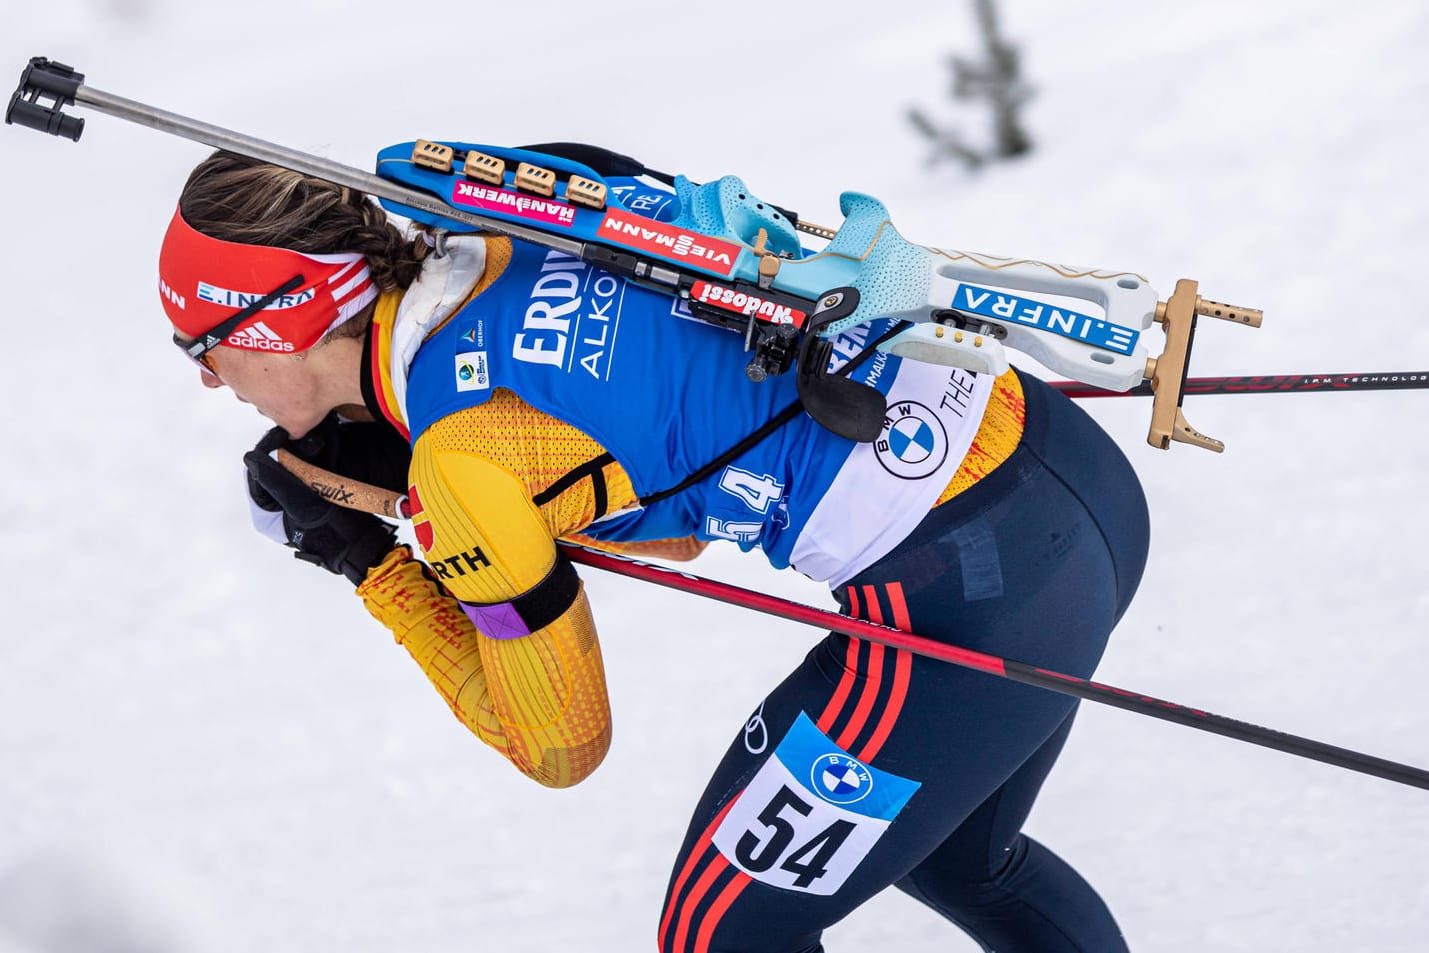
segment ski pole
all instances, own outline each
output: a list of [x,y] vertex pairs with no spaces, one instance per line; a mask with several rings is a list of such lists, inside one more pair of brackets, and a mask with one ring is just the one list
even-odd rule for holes
[[562,543],[562,551],[574,562],[836,632],[1059,693],[1104,704],[1429,791],[1429,771],[1170,702],[1155,697],[1009,659],[951,645],[892,628],[672,569]]
[[[1429,791],[1429,771],[1204,711],[1147,695],[1010,659],[951,645],[890,627],[713,580],[679,570],[603,553],[573,544],[559,543],[563,552],[576,563],[870,641],[1028,685],[1096,702]],[[409,516],[406,496],[333,474],[280,449],[277,460],[326,497],[346,507],[389,515]]]
[[[1307,393],[1333,391],[1361,391],[1419,389],[1429,389],[1429,371],[1406,371],[1399,372],[1265,375],[1187,378],[1184,383],[1183,394]],[[1049,385],[1072,398],[1138,396],[1153,396],[1150,384],[1143,383],[1126,391],[1112,391],[1094,387],[1075,381],[1054,381]]]

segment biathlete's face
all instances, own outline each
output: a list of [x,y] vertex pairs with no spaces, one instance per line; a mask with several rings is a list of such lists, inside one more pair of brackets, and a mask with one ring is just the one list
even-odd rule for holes
[[325,417],[331,408],[325,400],[322,382],[310,363],[304,359],[306,352],[298,354],[279,354],[247,350],[223,345],[208,351],[200,368],[201,382],[208,388],[228,387],[241,402],[250,404],[261,414],[285,430],[294,439],[302,437]]

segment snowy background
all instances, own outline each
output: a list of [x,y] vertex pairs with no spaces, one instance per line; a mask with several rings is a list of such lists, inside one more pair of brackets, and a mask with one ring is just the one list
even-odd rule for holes
[[[818,636],[815,632],[588,571],[617,717],[613,754],[580,788],[552,793],[526,781],[463,732],[413,665],[338,581],[299,564],[248,529],[238,458],[265,427],[225,392],[207,393],[171,346],[154,291],[155,258],[179,185],[207,149],[91,112],[81,144],[0,128],[0,212],[4,219],[3,497],[11,501],[0,540],[0,952],[615,950],[650,949],[670,862],[706,775],[749,711]],[[1429,7],[1419,2],[1002,0],[1003,25],[1040,93],[1025,114],[1036,152],[975,176],[925,164],[927,148],[902,117],[911,104],[980,135],[986,114],[947,102],[945,56],[979,49],[968,3],[656,4],[411,5],[299,0],[213,4],[176,0],[2,1],[0,73],[16,76],[32,54],[74,64],[98,87],[366,168],[378,147],[419,136],[510,144],[555,139],[594,140],[701,181],[734,171],[763,196],[830,225],[845,187],[879,194],[915,242],[1140,271],[1166,294],[1179,276],[1197,278],[1206,297],[1264,308],[1265,328],[1206,327],[1196,341],[1198,374],[1403,370],[1429,367],[1423,274],[1428,258]],[[1146,447],[1147,401],[1085,402],[1127,450],[1148,488],[1155,531],[1151,568],[1098,673],[1104,681],[1398,760],[1429,766],[1425,476],[1427,393],[1191,398],[1186,416],[1230,446],[1226,455]],[[1429,940],[1429,794],[1093,705],[1084,716],[1029,825],[1101,889],[1137,951],[1419,951]],[[827,934],[829,949],[959,953],[975,946],[914,903],[894,893],[869,904]],[[827,605],[820,587],[719,550],[695,571]]]

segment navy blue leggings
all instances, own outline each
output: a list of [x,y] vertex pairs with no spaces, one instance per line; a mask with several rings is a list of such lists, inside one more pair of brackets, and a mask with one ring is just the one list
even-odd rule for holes
[[[1057,856],[1019,831],[1071,728],[1075,699],[832,633],[762,702],[730,746],[702,796],[673,869],[659,930],[661,953],[818,953],[822,931],[880,890],[895,884],[997,953],[1113,953],[1126,948],[1113,918],[1094,890]],[[1132,469],[1116,446],[1081,410],[1040,382],[1023,376],[1028,411],[1022,443],[1009,459],[972,488],[932,511],[902,545],[835,592],[845,612],[961,646],[1084,677],[1091,675],[1141,576],[1149,543],[1146,504]]]

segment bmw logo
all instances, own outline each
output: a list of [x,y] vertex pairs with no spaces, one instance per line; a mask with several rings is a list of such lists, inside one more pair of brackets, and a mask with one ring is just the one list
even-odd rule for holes
[[883,433],[874,445],[875,453],[881,465],[895,477],[912,480],[922,479],[938,471],[946,459],[948,452],[948,437],[941,422],[933,411],[921,403],[910,401],[899,401],[890,405]]
[[873,782],[871,771],[859,761],[841,752],[822,755],[816,759],[810,773],[811,789],[823,799],[835,804],[850,804],[863,799],[870,792]]

